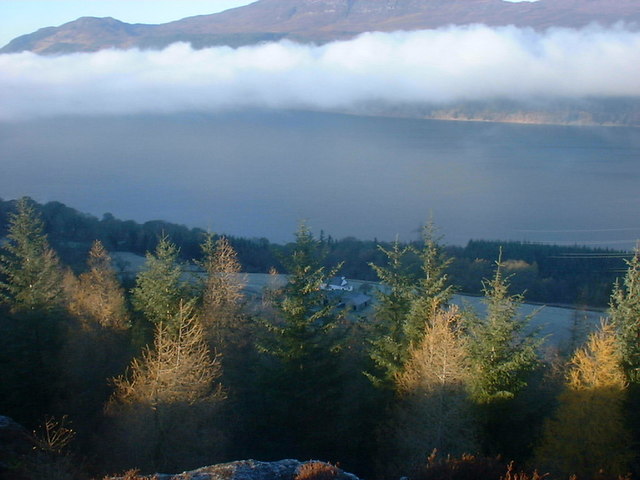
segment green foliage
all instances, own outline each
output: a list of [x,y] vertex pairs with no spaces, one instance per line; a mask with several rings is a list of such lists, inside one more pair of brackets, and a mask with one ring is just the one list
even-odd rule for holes
[[[421,248],[403,247],[396,241],[389,250],[379,246],[386,257],[387,266],[371,265],[383,286],[376,294],[378,298],[375,315],[375,326],[369,354],[374,366],[373,371],[365,373],[376,385],[385,389],[393,386],[394,377],[401,372],[408,358],[410,349],[419,345],[429,324],[438,312],[447,305],[451,298],[454,289],[448,284],[446,269],[450,262],[446,257],[436,235],[433,223],[429,223],[422,230],[423,243]],[[408,269],[407,260],[409,253],[414,253],[420,261],[420,279],[415,279]]]
[[467,318],[470,340],[469,349],[472,368],[471,383],[471,395],[477,403],[484,404],[503,399],[511,399],[527,385],[527,377],[535,368],[538,362],[537,350],[543,341],[532,333],[524,333],[531,317],[520,318],[519,308],[523,300],[521,295],[508,295],[509,281],[503,277],[501,259],[499,259],[493,279],[484,284],[486,310],[486,318],[481,318],[475,313],[468,313]]
[[55,252],[50,248],[43,230],[43,226],[31,200],[25,197],[16,202],[16,211],[9,214],[8,240],[0,253],[0,302],[5,310],[0,312],[0,408],[20,420],[32,422],[50,411],[57,373],[56,369],[63,315],[61,290],[62,286],[60,266]]
[[[337,397],[341,392],[338,356],[342,340],[336,329],[341,317],[321,286],[334,272],[325,273],[318,244],[307,227],[303,223],[296,234],[296,241],[291,255],[285,261],[289,274],[287,284],[279,291],[272,293],[273,316],[262,318],[262,324],[265,330],[258,340],[258,347],[266,356],[267,360],[263,374],[264,387],[270,393],[266,400],[272,422],[263,434],[271,438],[272,451],[267,454],[284,455],[288,451],[307,457],[321,456],[327,452],[335,442],[334,430],[337,426]],[[274,436],[273,425],[279,425],[280,433]]]
[[175,318],[181,301],[187,297],[187,288],[181,280],[182,270],[178,261],[179,249],[164,235],[160,240],[154,253],[147,253],[145,269],[136,276],[136,285],[132,291],[131,299],[134,309],[143,314],[146,320],[156,325],[163,324],[170,326]]
[[334,303],[330,302],[321,287],[334,272],[326,273],[319,256],[318,245],[308,228],[303,224],[296,233],[296,243],[290,258],[285,263],[289,272],[287,284],[282,291],[273,296],[273,305],[279,316],[273,321],[266,321],[264,325],[272,335],[263,339],[261,349],[280,360],[293,371],[301,371],[311,367],[309,360],[315,353],[333,350],[335,346],[330,344],[330,332],[336,325],[339,319]]
[[9,229],[7,237],[8,241],[0,256],[0,301],[8,305],[12,311],[37,313],[49,312],[59,309],[60,305],[61,281],[61,272],[59,262],[55,252],[51,249],[43,232],[43,224],[30,199],[23,197],[16,204],[16,212],[9,215]]
[[384,287],[376,291],[377,303],[375,307],[373,337],[369,340],[370,346],[369,355],[373,363],[373,370],[365,374],[377,387],[392,388],[395,375],[400,372],[408,356],[408,340],[406,334],[405,322],[410,310],[413,297],[413,279],[407,270],[405,259],[409,248],[403,247],[396,240],[388,250],[381,246],[377,247],[385,254],[387,261],[387,266],[371,265]]
[[453,288],[449,283],[446,271],[452,260],[447,257],[436,233],[435,225],[430,222],[422,228],[422,237],[423,245],[421,249],[415,251],[420,261],[421,274],[416,289],[406,323],[406,332],[409,345],[414,346],[420,344],[426,328],[438,312],[445,308],[450,301],[453,294]]
[[628,268],[622,283],[616,281],[610,301],[609,316],[618,333],[619,342],[622,358],[622,363],[629,382],[640,383],[640,263],[640,247],[637,247],[633,256],[627,263]]

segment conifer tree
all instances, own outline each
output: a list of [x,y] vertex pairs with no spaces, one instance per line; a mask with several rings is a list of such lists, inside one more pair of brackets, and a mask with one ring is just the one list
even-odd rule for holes
[[55,402],[57,411],[71,416],[78,432],[78,441],[84,446],[90,445],[92,434],[101,418],[103,406],[111,393],[108,379],[123,372],[130,358],[130,344],[128,335],[129,317],[124,292],[111,265],[111,258],[100,242],[96,241],[91,248],[87,262],[89,269],[77,277],[70,271],[65,272],[64,285],[69,315],[59,364],[61,383]]
[[58,258],[49,245],[44,230],[44,225],[29,198],[23,197],[16,202],[16,213],[10,214],[8,240],[0,256],[0,302],[7,304],[13,312],[40,314],[60,309],[61,304],[61,283],[62,276]]
[[622,364],[627,376],[628,381],[634,384],[640,384],[640,246],[637,246],[631,260],[626,261],[628,268],[622,283],[616,281],[611,297],[609,314],[612,324],[617,330],[622,359]]
[[213,235],[208,234],[201,246],[204,258],[198,263],[205,273],[201,280],[202,298],[201,316],[210,345],[226,355],[242,342],[241,336],[246,332],[242,326],[244,319],[241,313],[241,306],[244,296],[242,291],[246,282],[240,273],[241,269],[236,252],[225,237],[220,237],[215,241]]
[[99,327],[111,330],[126,330],[129,325],[129,320],[124,291],[119,282],[111,263],[111,258],[100,241],[96,240],[92,246],[87,263],[88,271],[81,274],[77,279],[69,272],[65,283],[68,300],[68,309],[75,316],[88,328]]
[[270,360],[265,379],[265,386],[271,394],[267,400],[270,417],[280,430],[271,430],[268,435],[276,433],[279,438],[273,439],[272,443],[278,455],[294,453],[299,456],[309,457],[326,455],[335,442],[335,433],[338,396],[341,390],[338,363],[339,337],[336,333],[340,318],[333,303],[327,297],[321,286],[332,273],[325,272],[317,242],[306,225],[302,224],[296,234],[296,241],[290,256],[285,262],[288,270],[288,282],[271,300],[276,316],[263,319],[263,325],[266,330],[259,340],[259,348]]
[[9,226],[6,244],[0,250],[0,304],[7,311],[0,340],[0,392],[2,408],[20,421],[30,422],[50,411],[57,381],[55,367],[59,351],[61,326],[63,319],[62,273],[57,255],[50,247],[44,232],[44,225],[31,200],[25,196],[16,202],[16,210],[9,215]]
[[576,475],[580,478],[605,478],[626,474],[631,458],[631,437],[626,427],[623,412],[626,382],[615,332],[613,325],[604,323],[590,336],[585,347],[577,351],[571,360],[565,391],[560,395],[558,407],[553,418],[546,423],[541,443],[536,452],[537,462],[555,474],[565,476]]
[[532,316],[520,317],[519,309],[523,301],[522,295],[510,295],[508,291],[509,286],[508,279],[503,276],[500,256],[493,279],[484,283],[484,301],[487,309],[485,318],[481,318],[475,313],[469,313],[467,317],[471,366],[471,393],[475,401],[481,404],[503,399],[511,399],[527,385],[527,377],[536,367],[538,363],[537,351],[543,340],[535,337],[534,332],[526,333],[525,330]]
[[425,462],[425,458],[435,449],[442,455],[458,455],[478,451],[477,432],[467,388],[470,374],[466,339],[462,334],[460,313],[455,306],[447,310],[436,312],[427,323],[422,341],[411,350],[410,356],[403,369],[395,378],[398,401],[393,410],[391,419],[390,432],[392,458],[387,462],[395,468],[389,473],[395,475],[412,471]]
[[[374,363],[374,371],[366,374],[378,387],[392,387],[394,375],[402,370],[410,349],[419,344],[430,321],[440,309],[445,308],[449,302],[453,293],[445,271],[450,262],[445,256],[437,239],[435,225],[431,221],[422,230],[423,247],[419,250],[406,247],[402,249],[397,241],[390,250],[379,247],[387,256],[387,267],[372,265],[385,289],[377,294],[379,302],[376,311],[376,325],[370,351],[370,356]],[[421,277],[417,280],[407,271],[405,263],[406,255],[411,251],[417,255],[421,262]]]
[[406,324],[407,337],[410,345],[415,345],[419,344],[430,321],[435,317],[436,313],[447,306],[453,294],[453,287],[449,284],[446,269],[452,261],[444,253],[439,241],[434,223],[431,221],[422,228],[422,234],[423,248],[415,252],[421,261],[421,275],[417,285]]
[[177,317],[180,302],[188,297],[186,288],[181,280],[182,270],[178,261],[179,249],[164,235],[159,241],[154,253],[147,253],[144,270],[136,276],[136,285],[132,291],[132,304],[137,311],[143,314],[147,321],[155,325],[162,324],[169,326]]
[[380,280],[382,288],[376,291],[377,302],[375,308],[373,333],[369,349],[369,355],[373,363],[373,370],[365,374],[377,387],[392,388],[394,384],[394,378],[401,370],[407,358],[409,348],[409,344],[406,332],[406,322],[414,295],[413,290],[414,282],[406,267],[404,260],[410,248],[401,246],[397,239],[388,250],[379,245],[378,248],[387,256],[387,266],[371,265]]
[[143,352],[142,357],[133,361],[127,375],[114,379],[115,392],[107,407],[107,412],[112,420],[113,455],[122,457],[127,464],[123,468],[138,467],[144,469],[184,469],[218,461],[222,454],[223,438],[215,415],[226,394],[218,381],[221,374],[219,359],[212,356],[206,343],[201,325],[194,312],[193,305],[180,302],[173,322],[160,322],[156,324],[153,349],[147,347]]

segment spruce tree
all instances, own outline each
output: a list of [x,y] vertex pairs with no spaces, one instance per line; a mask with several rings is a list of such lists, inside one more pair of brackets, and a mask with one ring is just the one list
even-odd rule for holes
[[405,258],[410,248],[404,247],[396,240],[389,249],[378,246],[387,258],[387,266],[371,265],[383,286],[376,291],[377,302],[375,308],[372,337],[369,341],[369,355],[373,363],[373,368],[365,374],[376,386],[385,389],[393,388],[395,376],[401,371],[408,355],[409,345],[406,330],[406,322],[414,295],[414,282],[406,267]]
[[179,249],[165,236],[161,236],[154,253],[147,252],[144,270],[136,276],[136,285],[133,289],[131,298],[134,309],[141,313],[147,321],[154,325],[163,324],[170,327],[172,323],[177,317],[180,301],[188,298],[187,288],[181,279],[182,275],[182,269],[179,263]]
[[489,281],[484,282],[484,302],[486,306],[486,315],[483,319],[475,313],[469,312],[467,316],[467,325],[469,336],[469,347],[472,373],[471,392],[475,401],[479,403],[490,403],[495,400],[510,399],[519,393],[527,384],[527,376],[538,366],[538,356],[537,351],[542,342],[533,332],[525,332],[532,316],[522,317],[519,312],[523,299],[522,295],[510,295],[508,279],[503,276],[501,256],[498,261],[494,277]]
[[271,300],[276,316],[262,320],[265,331],[259,340],[259,349],[267,355],[264,383],[269,395],[266,402],[268,415],[272,420],[265,435],[273,437],[269,443],[274,447],[271,455],[293,454],[307,458],[328,455],[335,443],[337,423],[338,399],[341,390],[338,355],[341,340],[335,331],[341,317],[321,287],[333,272],[327,273],[322,265],[322,257],[317,242],[306,225],[302,224],[296,234],[296,241],[291,254],[285,261],[288,272],[288,282],[282,289],[274,294]]
[[446,307],[450,301],[453,294],[453,287],[449,284],[446,270],[452,260],[447,258],[443,250],[433,222],[430,222],[422,228],[422,239],[423,245],[421,249],[415,251],[421,263],[421,276],[417,283],[413,300],[406,324],[406,329],[409,345],[418,345],[421,341],[427,327],[438,311]]
[[533,373],[539,365],[538,350],[543,340],[536,336],[536,332],[526,332],[531,316],[521,316],[519,310],[523,300],[522,295],[510,295],[508,279],[503,276],[500,255],[494,277],[489,281],[484,282],[486,313],[484,317],[472,312],[466,312],[466,327],[469,338],[470,379],[469,390],[471,398],[477,406],[476,411],[480,425],[481,441],[486,454],[510,454],[519,448],[522,439],[514,425],[519,416],[517,405],[514,401],[529,383]]
[[31,200],[24,196],[16,202],[16,211],[9,216],[9,232],[7,236],[8,241],[3,247],[0,257],[0,300],[14,312],[41,314],[58,310],[62,304],[61,292],[62,276],[58,257],[49,245],[44,230],[44,225]]
[[48,243],[44,230],[44,225],[31,200],[25,196],[16,202],[16,211],[10,214],[7,241],[0,251],[0,303],[6,310],[0,338],[0,385],[1,408],[21,422],[29,423],[49,412],[57,381],[55,368],[59,351],[61,326],[63,318],[62,274],[57,256]]

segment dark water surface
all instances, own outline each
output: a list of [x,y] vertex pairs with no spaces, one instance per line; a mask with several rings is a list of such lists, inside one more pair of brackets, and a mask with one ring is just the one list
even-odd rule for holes
[[299,220],[304,218],[316,232],[322,229],[335,237],[352,236],[369,239],[414,239],[416,228],[432,214],[448,243],[463,244],[470,238],[506,239],[603,245],[630,249],[640,237],[640,129],[624,128],[536,126],[353,117],[333,114],[265,111],[209,115],[177,115],[86,118],[72,117],[0,124],[0,198],[9,199],[28,194],[39,201],[56,200],[99,216],[108,211],[120,218],[141,221],[161,219],[243,236],[290,240]]

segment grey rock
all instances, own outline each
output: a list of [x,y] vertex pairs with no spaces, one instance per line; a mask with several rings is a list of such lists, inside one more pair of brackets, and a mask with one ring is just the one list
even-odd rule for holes
[[[147,477],[154,480],[294,480],[299,470],[304,464],[309,463],[291,459],[286,459],[273,462],[264,462],[253,460],[245,460],[209,466],[195,470],[178,474],[157,474]],[[360,480],[354,475],[340,470],[338,475],[334,478],[337,480]],[[109,480],[121,480],[115,477]]]

